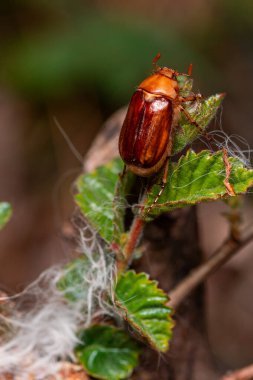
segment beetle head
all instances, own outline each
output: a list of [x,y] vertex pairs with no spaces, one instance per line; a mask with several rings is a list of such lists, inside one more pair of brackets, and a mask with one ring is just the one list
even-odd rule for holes
[[166,77],[175,79],[178,73],[174,70],[166,67],[162,67],[157,70],[158,73],[159,71],[159,74],[166,76]]
[[178,75],[177,71],[174,70],[166,67],[161,67],[157,65],[157,61],[160,59],[161,55],[159,52],[155,57],[152,63],[155,69],[155,72],[158,72],[163,75],[167,77],[173,79],[171,78],[176,79],[177,74]]
[[161,67],[157,65],[157,61],[160,59],[161,55],[159,52],[155,57],[152,63],[155,69],[155,72],[158,72],[163,75],[169,77],[167,78],[176,79],[176,78],[178,75],[191,76],[192,74],[192,67],[193,67],[192,63],[190,64],[189,65],[187,74],[183,73],[180,73],[175,70],[165,67]]

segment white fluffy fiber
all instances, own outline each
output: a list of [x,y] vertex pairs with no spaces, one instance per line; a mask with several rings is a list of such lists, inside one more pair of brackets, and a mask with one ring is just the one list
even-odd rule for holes
[[21,293],[11,298],[16,302],[12,314],[8,318],[0,315],[0,324],[7,321],[11,326],[12,334],[7,336],[0,347],[0,375],[8,372],[22,379],[30,379],[31,374],[34,379],[42,379],[57,372],[59,360],[74,359],[74,348],[78,342],[77,333],[80,328],[89,326],[93,317],[99,313],[110,314],[110,307],[105,303],[104,298],[105,293],[109,294],[111,289],[114,269],[112,260],[108,260],[102,248],[98,243],[94,235],[94,233],[88,240],[82,230],[80,242],[81,252],[88,258],[88,270],[83,276],[83,283],[77,288],[82,290],[82,295],[77,302],[68,302],[61,291],[57,287],[57,283],[66,271],[65,267],[57,267],[51,268],[42,273],[39,278]]

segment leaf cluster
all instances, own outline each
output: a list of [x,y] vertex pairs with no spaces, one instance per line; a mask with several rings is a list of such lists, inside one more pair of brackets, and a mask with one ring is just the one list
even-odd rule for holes
[[[121,319],[121,326],[127,326],[126,330],[113,325],[96,324],[80,333],[80,342],[76,351],[78,359],[89,374],[96,378],[114,380],[127,378],[137,364],[142,341],[158,352],[167,352],[174,324],[168,296],[158,285],[156,281],[151,280],[146,273],[137,273],[127,269],[136,252],[136,247],[144,223],[164,213],[175,209],[194,205],[200,202],[227,198],[231,195],[228,191],[228,184],[235,194],[245,193],[249,187],[253,185],[253,171],[249,169],[236,157],[227,157],[224,151],[211,152],[207,150],[197,153],[190,149],[176,161],[169,160],[168,165],[169,176],[162,195],[158,197],[161,188],[159,175],[141,195],[138,205],[128,203],[136,177],[128,171],[122,176],[123,162],[117,158],[89,173],[81,175],[76,182],[77,191],[75,200],[87,222],[102,240],[106,251],[111,252],[114,256],[116,271],[108,301],[117,316],[115,322]],[[205,99],[187,103],[186,109],[198,126],[192,125],[183,114],[173,137],[173,156],[180,152],[201,134],[205,133],[206,128],[216,113],[224,97],[222,93]],[[76,284],[78,289],[78,279],[85,265],[78,271],[79,261],[76,261],[72,271],[68,272],[68,278],[62,279],[60,285],[65,291],[71,285]],[[192,80],[185,76],[179,76],[178,80],[182,96],[191,93]],[[129,207],[132,213],[132,223],[125,224],[126,211]],[[79,295],[77,290],[77,296],[67,292],[72,301]],[[126,331],[132,330],[138,343]]]

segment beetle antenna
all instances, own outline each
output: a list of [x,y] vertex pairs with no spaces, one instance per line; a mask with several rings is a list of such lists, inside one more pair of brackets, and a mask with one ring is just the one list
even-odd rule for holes
[[161,53],[160,52],[154,57],[156,58],[154,58],[152,63],[155,69],[156,70],[160,68],[157,64],[157,62],[160,58],[161,57]]
[[188,76],[191,76],[192,75],[193,65],[191,62],[188,67]]
[[187,74],[178,72],[175,71],[176,75],[177,77],[177,75],[190,76],[192,75],[193,65],[191,62],[188,67],[188,69]]

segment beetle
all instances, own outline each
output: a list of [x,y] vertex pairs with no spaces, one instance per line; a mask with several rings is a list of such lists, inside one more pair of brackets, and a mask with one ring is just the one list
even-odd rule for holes
[[[201,94],[194,94],[184,97],[180,96],[177,76],[180,75],[177,71],[166,67],[159,67],[156,63],[160,57],[159,52],[152,62],[155,67],[155,72],[141,82],[134,93],[131,99],[125,119],[122,126],[119,138],[119,153],[126,166],[124,167],[137,175],[143,177],[148,177],[160,172],[163,167],[164,171],[161,189],[154,203],[156,203],[162,192],[167,181],[167,162],[172,150],[172,140],[173,130],[178,124],[180,113],[183,112],[192,124],[198,127],[197,123],[191,119],[190,115],[183,107],[184,102],[194,101],[201,98]],[[189,64],[188,73],[183,75],[191,76],[192,70],[192,64]]]

